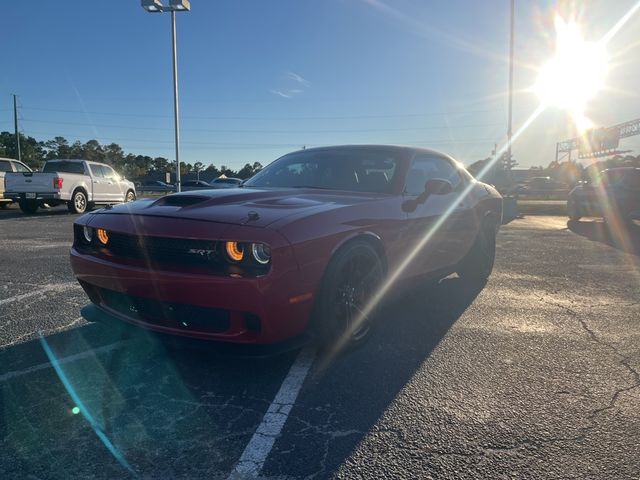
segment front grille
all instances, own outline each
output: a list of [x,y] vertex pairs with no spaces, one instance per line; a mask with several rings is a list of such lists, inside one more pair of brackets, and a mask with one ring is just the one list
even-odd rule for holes
[[110,232],[108,245],[104,249],[117,256],[138,260],[153,264],[169,264],[196,265],[201,266],[205,260],[215,265],[220,263],[218,242],[205,240],[179,239],[160,237],[149,237],[135,236]]
[[192,305],[159,301],[154,299],[129,295],[111,290],[92,286],[91,288],[96,290],[101,304],[127,317],[154,325],[183,330],[188,332],[220,333],[229,329],[230,323],[230,315],[229,310],[196,306]]
[[97,239],[95,234],[92,241],[88,243],[83,237],[83,226],[76,224],[74,228],[74,247],[81,253],[107,256],[110,261],[130,260],[153,270],[165,269],[179,271],[184,267],[190,267],[192,271],[207,273],[213,272],[222,274],[255,277],[265,275],[271,269],[271,264],[265,265],[258,264],[248,252],[248,244],[245,248],[247,253],[242,261],[238,263],[228,261],[224,249],[224,242],[216,240],[193,239],[134,235],[108,231],[108,241],[106,245],[102,245]]

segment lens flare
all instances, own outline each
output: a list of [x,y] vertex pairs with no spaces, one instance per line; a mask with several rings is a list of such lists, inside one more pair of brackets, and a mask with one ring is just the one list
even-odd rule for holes
[[555,18],[556,40],[556,51],[554,57],[550,60],[540,69],[534,89],[543,105],[565,109],[571,114],[578,130],[583,131],[593,125],[585,115],[586,104],[595,97],[604,86],[609,67],[607,54],[604,42],[593,42],[585,40],[578,24],[572,21],[566,21],[557,14]]

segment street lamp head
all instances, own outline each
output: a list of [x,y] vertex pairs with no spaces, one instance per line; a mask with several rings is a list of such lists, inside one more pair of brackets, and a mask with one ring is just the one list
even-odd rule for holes
[[190,1],[188,0],[170,0],[170,6],[172,10],[181,11],[190,11]]
[[153,13],[162,12],[163,10],[163,6],[161,1],[159,0],[141,0],[141,4],[144,9],[148,12]]

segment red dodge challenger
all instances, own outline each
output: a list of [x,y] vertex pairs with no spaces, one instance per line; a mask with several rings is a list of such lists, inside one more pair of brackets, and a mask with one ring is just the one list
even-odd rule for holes
[[442,278],[455,272],[469,282],[484,282],[492,271],[495,254],[495,240],[502,216],[502,199],[495,189],[474,179],[458,162],[433,150],[397,146],[341,146],[302,150],[280,157],[238,188],[179,193],[152,200],[140,200],[87,214],[75,221],[71,262],[74,272],[93,305],[84,309],[85,317],[96,313],[161,333],[231,342],[261,344],[281,342],[311,332],[325,343],[340,340],[355,344],[362,342],[371,330],[370,313],[385,293],[422,277]]

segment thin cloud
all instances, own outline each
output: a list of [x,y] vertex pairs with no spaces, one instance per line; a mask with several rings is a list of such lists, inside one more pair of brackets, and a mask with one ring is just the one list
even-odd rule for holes
[[281,78],[279,87],[268,90],[273,94],[282,98],[290,99],[300,94],[310,86],[310,82],[300,75],[292,71],[286,71]]
[[310,86],[310,82],[297,73],[290,71],[289,71],[285,73],[286,78],[287,78],[296,82],[306,87]]
[[279,90],[273,89],[269,91],[275,95],[280,96],[280,97],[289,99],[303,92],[299,89],[295,89]]

